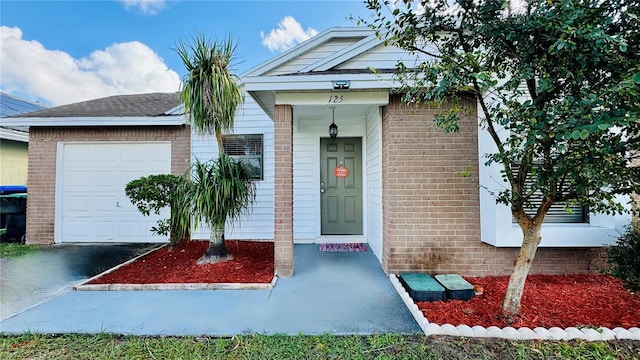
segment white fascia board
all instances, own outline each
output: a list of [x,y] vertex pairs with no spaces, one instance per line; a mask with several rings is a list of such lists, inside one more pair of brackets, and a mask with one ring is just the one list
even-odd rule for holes
[[280,105],[286,104],[293,105],[366,105],[386,106],[389,101],[389,91],[344,92],[335,92],[326,90],[317,92],[291,92],[277,93],[275,104]]
[[332,90],[333,86],[332,81],[350,80],[350,86],[350,90],[383,89],[397,88],[400,84],[395,81],[393,74],[382,74],[378,75],[372,74],[328,74],[326,75],[315,75],[281,76],[255,77],[244,79],[244,86],[247,91],[273,91],[296,90]]
[[83,117],[61,118],[39,118],[35,117],[3,119],[2,125],[9,126],[32,126],[36,127],[79,126],[145,126],[182,125],[186,124],[186,119],[183,114],[178,116],[135,117]]
[[27,132],[4,128],[0,128],[0,139],[5,140],[10,140],[19,142],[23,142],[27,143],[29,140],[29,133]]
[[373,48],[383,43],[373,34],[340,51],[335,53],[330,56],[319,61],[304,68],[300,72],[302,73],[314,71],[326,71],[332,69],[332,68],[348,61],[355,57],[360,55]]
[[286,51],[280,55],[249,70],[240,76],[242,78],[259,76],[266,73],[320,45],[332,38],[336,38],[355,37],[359,36],[366,37],[372,34],[373,30],[366,28],[356,28],[351,27],[347,28],[331,28],[309,39]]

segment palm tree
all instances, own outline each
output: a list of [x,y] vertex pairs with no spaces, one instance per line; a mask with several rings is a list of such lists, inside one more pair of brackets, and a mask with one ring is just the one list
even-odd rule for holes
[[210,245],[204,256],[198,260],[198,264],[221,262],[231,258],[224,243],[225,224],[234,222],[244,210],[254,202],[256,187],[252,180],[251,173],[245,164],[235,161],[225,154],[221,133],[233,130],[236,111],[243,101],[243,93],[237,85],[236,76],[231,73],[229,67],[236,47],[229,37],[224,41],[209,41],[202,35],[196,35],[188,42],[180,41],[176,49],[187,70],[183,80],[181,95],[191,124],[199,134],[214,134],[217,140],[219,155],[217,159],[204,163],[197,160],[192,167],[192,179],[187,185],[187,194],[184,205],[190,208],[196,227],[201,220],[211,228]]

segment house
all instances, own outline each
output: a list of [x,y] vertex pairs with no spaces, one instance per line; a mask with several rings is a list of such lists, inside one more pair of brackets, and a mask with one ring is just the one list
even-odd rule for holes
[[[28,143],[28,128],[23,126],[16,126],[8,127],[2,126],[2,120],[0,120],[0,185],[26,185],[27,181],[27,165]],[[0,118],[13,115],[44,109],[43,105],[29,101],[1,92],[0,95]]]
[[[466,110],[459,133],[444,133],[434,128],[434,116],[442,110],[425,105],[406,107],[394,93],[393,69],[398,60],[413,61],[413,56],[397,48],[383,45],[368,28],[336,28],[328,30],[241,75],[241,85],[247,95],[245,104],[239,110],[234,132],[224,137],[232,156],[243,157],[255,165],[258,184],[257,204],[238,226],[228,230],[227,239],[263,239],[275,243],[276,270],[280,276],[292,276],[295,262],[293,248],[295,243],[368,242],[386,274],[413,271],[436,273],[455,272],[474,276],[509,274],[522,237],[506,206],[496,204],[484,187],[500,186],[500,170],[484,165],[483,154],[491,149],[490,137],[479,131],[475,100],[460,97],[443,106],[463,106]],[[186,169],[188,158],[210,159],[217,154],[214,138],[188,132],[177,101],[149,113],[120,113],[114,100],[132,102],[130,112],[145,105],[147,94],[91,101],[48,110],[20,119],[29,123],[35,145],[30,151],[28,242],[41,243],[81,241],[100,224],[116,229],[112,223],[97,221],[96,215],[117,213],[127,200],[93,194],[103,186],[124,184],[120,165],[102,158],[126,145],[137,147],[130,155],[137,155],[156,143],[166,144],[165,166],[137,172],[170,171],[176,174]],[[556,222],[543,225],[543,239],[531,272],[536,273],[577,273],[598,271],[604,255],[603,245],[611,244],[630,217],[586,213],[579,217],[566,217],[561,212],[548,218]],[[193,239],[208,239],[208,229],[200,228],[191,233]],[[134,215],[121,221],[119,229],[133,227]],[[94,237],[95,241],[124,241],[132,238],[114,235],[104,240]],[[100,103],[109,108],[103,113],[90,108]],[[129,166],[137,169],[144,160],[136,157]],[[328,130],[335,124],[338,137],[330,138]],[[73,227],[82,216],[89,218],[83,226]],[[109,148],[98,153],[97,148],[104,145]],[[95,183],[84,188],[90,177]]]

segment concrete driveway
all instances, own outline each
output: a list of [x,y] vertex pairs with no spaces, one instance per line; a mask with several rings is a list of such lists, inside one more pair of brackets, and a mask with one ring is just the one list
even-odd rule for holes
[[40,251],[13,258],[0,258],[0,320],[4,320],[51,298],[62,294],[87,279],[132,258],[159,246],[158,244],[95,244],[91,245],[59,245],[43,247]]
[[[295,259],[295,272],[292,278],[280,278],[272,290],[156,290],[134,291],[65,291],[95,271],[70,271],[75,274],[66,275],[66,280],[58,284],[58,296],[0,322],[0,331],[6,334],[37,333],[108,333],[140,335],[181,336],[194,335],[227,336],[250,333],[273,334],[334,334],[338,335],[391,333],[412,334],[422,333],[420,328],[382,269],[379,262],[370,249],[365,252],[320,252],[317,244],[294,245]],[[65,273],[64,267],[84,269],[105,256],[96,255],[85,261],[77,251],[89,251],[86,249],[65,248],[62,252],[71,252],[65,261],[55,261],[54,269],[46,270],[36,261],[31,265],[45,273]],[[62,264],[71,259],[81,262],[76,266]]]

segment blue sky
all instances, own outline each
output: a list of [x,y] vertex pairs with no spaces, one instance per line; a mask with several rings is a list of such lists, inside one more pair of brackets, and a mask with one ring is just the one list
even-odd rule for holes
[[26,1],[0,0],[0,89],[4,92],[29,100],[38,101],[50,106],[58,105],[118,94],[177,91],[184,69],[179,57],[172,49],[179,40],[201,32],[212,39],[230,36],[238,43],[234,71],[239,74],[279,54],[283,51],[315,34],[335,26],[357,26],[354,22],[347,19],[350,15],[367,17],[370,13],[362,0],[310,1],[221,1],[206,0],[194,1],[176,0]]

